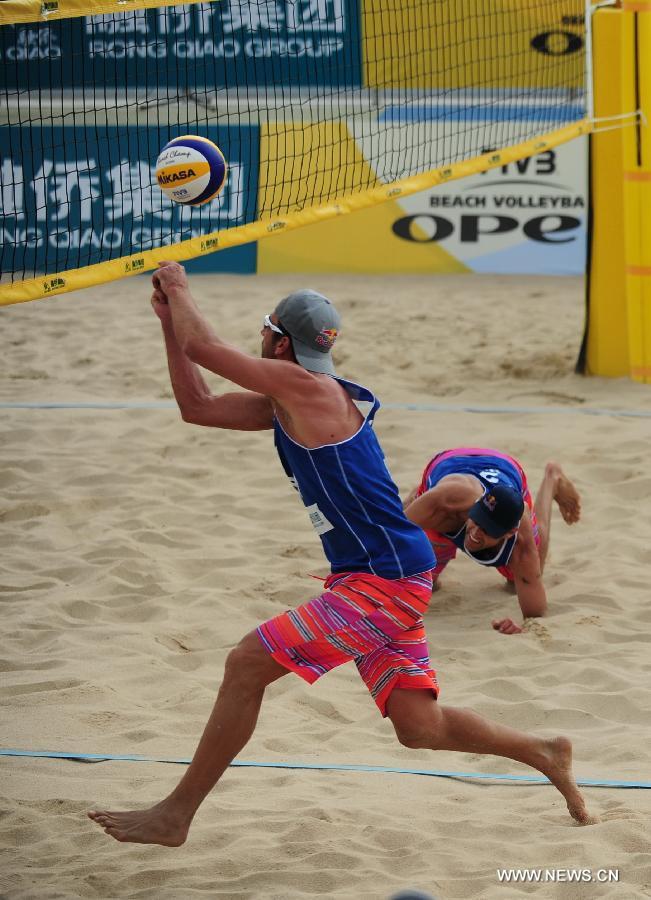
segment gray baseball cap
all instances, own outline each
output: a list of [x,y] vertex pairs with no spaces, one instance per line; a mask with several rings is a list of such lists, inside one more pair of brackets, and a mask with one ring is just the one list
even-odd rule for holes
[[340,317],[332,303],[323,295],[310,289],[303,289],[294,292],[279,302],[275,310],[279,323],[290,335],[295,356],[298,362],[306,369],[313,372],[331,374],[335,373],[331,352],[341,326]]

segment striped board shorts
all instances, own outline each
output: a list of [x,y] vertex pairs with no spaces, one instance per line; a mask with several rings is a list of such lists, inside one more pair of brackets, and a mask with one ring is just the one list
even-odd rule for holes
[[277,662],[312,684],[322,675],[352,659],[381,712],[386,717],[386,703],[394,688],[429,690],[437,697],[439,692],[435,671],[431,668],[423,617],[431,597],[432,575],[428,572],[397,580],[389,580],[360,572],[332,574],[326,580],[323,594],[260,625],[257,633],[264,647]]

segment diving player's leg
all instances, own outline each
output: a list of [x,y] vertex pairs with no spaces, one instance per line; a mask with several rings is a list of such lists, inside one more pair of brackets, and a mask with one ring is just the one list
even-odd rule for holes
[[579,520],[581,509],[580,496],[575,486],[567,477],[558,463],[554,462],[548,462],[545,468],[545,472],[536,496],[534,506],[540,538],[539,549],[541,571],[543,571],[549,548],[550,537],[552,502],[556,502],[565,522],[572,525]]

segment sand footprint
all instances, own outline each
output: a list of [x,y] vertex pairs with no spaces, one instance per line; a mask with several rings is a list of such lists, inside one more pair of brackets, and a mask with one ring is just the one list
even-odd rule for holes
[[0,512],[0,521],[10,522],[11,521],[28,521],[32,519],[41,518],[50,515],[51,511],[49,508],[36,503],[24,503]]
[[537,620],[529,619],[524,621],[523,632],[533,634],[543,645],[548,643],[552,639],[549,631],[547,627]]

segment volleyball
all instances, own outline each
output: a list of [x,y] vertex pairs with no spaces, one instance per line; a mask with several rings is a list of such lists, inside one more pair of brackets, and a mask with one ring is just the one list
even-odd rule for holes
[[159,187],[168,198],[177,203],[195,206],[206,204],[215,198],[221,191],[226,181],[227,165],[223,153],[215,143],[204,137],[193,135],[185,135],[173,139],[164,146],[156,162],[156,177]]

